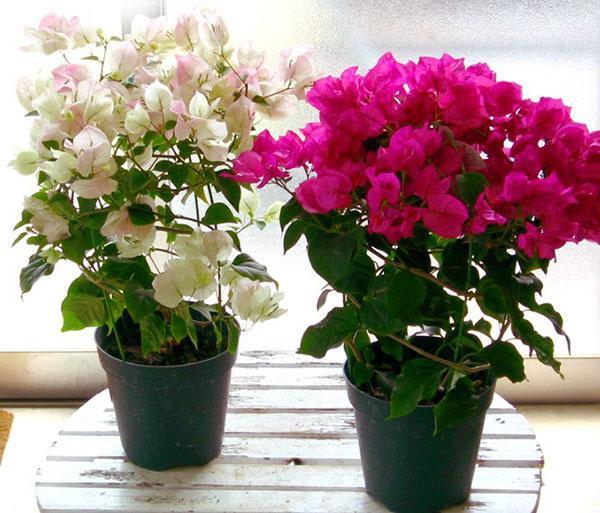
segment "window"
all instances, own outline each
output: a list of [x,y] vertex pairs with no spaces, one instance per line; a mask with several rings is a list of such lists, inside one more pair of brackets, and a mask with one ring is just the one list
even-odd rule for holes
[[[227,21],[235,44],[250,40],[274,60],[280,49],[300,43],[314,47],[317,70],[321,73],[336,73],[354,64],[366,71],[384,51],[391,50],[399,61],[446,52],[465,57],[468,62],[488,61],[501,77],[524,84],[524,94],[535,98],[541,95],[563,98],[571,107],[574,118],[600,129],[600,32],[600,0],[564,2],[478,2],[474,1],[398,2],[309,0],[305,1],[260,0],[241,2],[234,0],[157,0],[139,1],[123,0],[128,12],[137,9],[153,14],[162,4],[170,20],[198,5],[215,8]],[[3,221],[0,236],[3,330],[0,351],[94,350],[92,331],[61,333],[60,302],[75,271],[63,261],[52,276],[39,281],[31,292],[21,301],[17,276],[28,255],[27,246],[8,249],[13,238],[11,227],[17,219],[23,195],[30,189],[31,181],[6,168],[1,206]],[[293,351],[305,326],[321,318],[314,306],[322,284],[309,265],[301,246],[282,257],[278,227],[269,227],[267,234],[246,234],[245,247],[281,281],[289,314],[254,330],[244,341],[246,349],[270,347]],[[553,266],[546,281],[544,299],[554,304],[565,318],[565,328],[573,340],[573,356],[600,356],[600,246],[582,244],[558,251],[558,263]],[[23,26],[36,24],[47,9],[46,3],[23,0],[11,6],[11,15],[1,19],[4,77],[0,85],[4,102],[0,161],[5,165],[12,157],[12,147],[26,144],[28,122],[14,94],[14,84],[19,74],[33,74],[39,66],[40,56],[18,52]],[[52,3],[53,11],[86,19],[119,34],[121,2],[114,0],[92,3],[63,0]],[[301,108],[286,125],[301,126],[313,116],[310,108]],[[600,358],[582,358],[583,364],[600,366]],[[567,356],[567,346],[558,339],[557,354]],[[267,198],[273,200],[278,191],[265,191]],[[269,128],[282,130],[284,126],[276,124]]]

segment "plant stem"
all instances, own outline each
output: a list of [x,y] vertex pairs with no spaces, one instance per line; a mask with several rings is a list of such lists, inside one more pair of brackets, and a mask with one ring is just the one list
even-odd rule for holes
[[[462,313],[459,324],[457,337],[458,341],[455,345],[454,352],[454,360],[457,361],[460,347],[460,338],[462,337],[464,324],[464,320],[468,312],[468,305],[467,307],[468,296],[465,296],[463,304]],[[466,287],[468,292],[469,285],[471,280],[471,267],[473,253],[472,248],[472,238],[469,238],[468,247],[467,271],[466,278]]]
[[126,362],[126,355],[120,336],[119,332],[116,326],[110,305],[108,301],[108,297],[105,290],[103,291],[104,295],[104,301],[107,311],[111,326],[113,330],[117,344],[118,349],[122,360]]
[[443,281],[427,272],[420,269],[409,266],[403,263],[391,260],[373,248],[368,248],[373,254],[382,259],[388,264],[407,271],[413,274],[421,277],[453,292],[460,296],[470,299],[478,297],[477,293],[470,293],[455,287],[454,286]]

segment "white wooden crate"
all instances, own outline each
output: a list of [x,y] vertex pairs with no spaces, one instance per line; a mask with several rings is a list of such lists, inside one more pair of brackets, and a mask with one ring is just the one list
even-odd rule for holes
[[[205,467],[190,467],[158,472],[142,469],[127,461],[120,443],[111,402],[107,390],[97,395],[76,412],[62,428],[38,473],[36,488],[41,513],[96,513],[115,512],[138,513],[384,513],[386,509],[367,495],[364,490],[352,410],[346,395],[340,363],[333,357],[325,361],[317,361],[287,353],[256,351],[241,354],[234,368],[222,456]],[[487,416],[470,500],[463,505],[450,508],[447,512],[530,513],[536,511],[541,483],[542,453],[527,422],[512,406],[496,395]]]

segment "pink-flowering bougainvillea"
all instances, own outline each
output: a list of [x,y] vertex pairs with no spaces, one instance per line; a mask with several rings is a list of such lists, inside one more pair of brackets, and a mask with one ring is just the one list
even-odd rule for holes
[[[275,139],[267,131],[259,134],[252,149],[239,154],[230,176],[240,182],[280,184],[294,196],[282,210],[285,250],[306,235],[311,266],[345,299],[342,307],[333,308],[321,322],[305,330],[299,351],[319,357],[342,343],[348,356],[348,372],[353,382],[371,394],[391,400],[391,417],[406,415],[421,402],[434,402],[437,430],[468,416],[480,387],[494,376],[525,380],[523,358],[511,341],[520,340],[544,363],[559,371],[560,364],[553,358],[553,339],[540,334],[528,318],[533,313],[545,316],[562,336],[562,318],[550,304],[537,302],[543,286],[535,270],[545,271],[556,250],[569,242],[600,241],[600,134],[571,119],[570,109],[557,99],[545,98],[535,101],[523,98],[521,85],[499,80],[487,64],[465,65],[463,59],[426,57],[400,64],[388,52],[364,76],[353,66],[338,76],[318,79],[305,97],[319,113],[319,121]],[[419,338],[418,334],[433,329],[438,335],[434,340]],[[300,176],[300,184],[291,192],[291,179]]]
[[[585,125],[572,121],[569,109],[559,99],[543,98],[536,102],[523,98],[520,85],[499,80],[485,64],[465,67],[463,60],[444,55],[441,59],[425,58],[402,65],[388,53],[363,77],[352,67],[337,77],[318,79],[306,98],[319,111],[320,123],[309,124],[299,135],[291,132],[276,140],[267,131],[260,134],[252,150],[242,154],[235,164],[235,180],[265,185],[269,180],[287,177],[290,169],[305,166],[312,175],[297,188],[297,199],[307,212],[323,214],[349,207],[367,198],[370,232],[383,234],[392,244],[412,235],[415,224],[422,223],[429,231],[446,238],[484,232],[489,225],[504,226],[518,234],[517,247],[530,257],[552,258],[556,249],[571,241],[592,240],[600,243],[600,132],[589,132]],[[473,209],[461,189],[472,172],[478,186]]]

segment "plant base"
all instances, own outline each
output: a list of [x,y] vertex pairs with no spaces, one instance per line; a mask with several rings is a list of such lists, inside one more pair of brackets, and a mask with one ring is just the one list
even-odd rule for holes
[[107,374],[110,393],[114,406],[121,441],[128,458],[137,465],[152,470],[162,470],[179,466],[198,466],[206,464],[218,456],[221,450],[227,406],[231,369],[237,356],[226,352],[200,362],[173,366],[153,366],[128,363],[109,355],[102,348],[105,331],[99,328],[95,334],[100,361]]
[[480,396],[480,409],[475,416],[446,430],[434,437],[433,406],[420,406],[410,415],[389,421],[385,420],[389,413],[389,403],[361,391],[349,381],[346,364],[344,371],[349,399],[354,408],[363,470],[367,493],[384,504],[390,511],[401,513],[432,513],[449,506],[463,502],[469,497],[486,411],[491,402],[494,390],[493,385]]

